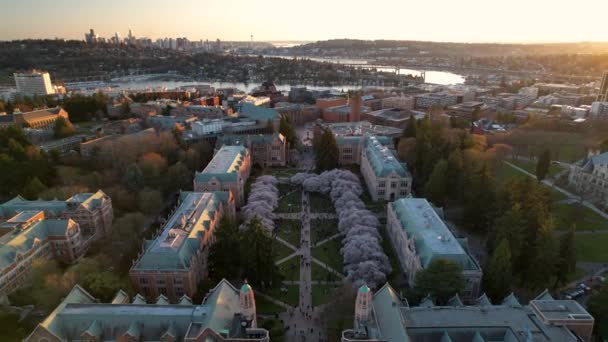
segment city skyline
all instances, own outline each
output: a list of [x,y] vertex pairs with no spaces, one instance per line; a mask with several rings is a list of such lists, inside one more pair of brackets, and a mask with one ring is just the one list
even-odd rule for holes
[[[4,7],[12,14],[0,23],[0,40],[58,38],[84,40],[84,33],[93,28],[101,37],[112,37],[116,31],[124,38],[131,28],[136,36],[154,39],[168,37],[186,37],[192,40],[208,40],[249,41],[252,34],[256,41],[310,41],[342,38],[469,42],[523,43],[597,41],[607,41],[608,37],[603,33],[602,16],[608,6],[593,0],[581,0],[576,7],[565,7],[548,0],[535,1],[513,0],[506,6],[502,6],[498,15],[494,6],[483,0],[466,0],[456,3],[445,1],[409,4],[393,0],[381,0],[374,3],[378,15],[372,16],[367,8],[369,4],[338,1],[329,3],[313,0],[304,6],[288,7],[283,1],[271,0],[255,6],[244,0],[236,0],[216,8],[211,3],[186,0],[170,3],[154,0],[144,3],[135,0],[119,1],[90,1],[85,3],[65,0],[42,4],[33,0],[4,0]],[[557,18],[567,19],[568,25],[559,25]]]

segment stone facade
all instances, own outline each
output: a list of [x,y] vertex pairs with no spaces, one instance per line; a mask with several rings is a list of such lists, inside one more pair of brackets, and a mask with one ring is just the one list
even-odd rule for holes
[[245,146],[251,153],[251,158],[253,165],[257,164],[261,167],[279,167],[286,166],[289,159],[288,154],[289,148],[285,137],[281,134],[273,134],[243,135],[226,135],[219,138],[215,148],[225,145],[232,145]]
[[584,159],[571,165],[568,179],[571,186],[572,186],[588,200],[595,202],[604,207],[608,207],[608,153],[599,154],[592,152]]

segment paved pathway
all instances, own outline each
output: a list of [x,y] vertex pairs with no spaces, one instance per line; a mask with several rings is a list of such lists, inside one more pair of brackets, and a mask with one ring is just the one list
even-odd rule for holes
[[[591,203],[587,201],[582,201],[582,203],[579,201],[580,197],[566,190],[555,185],[552,181],[548,180],[544,180],[541,182],[549,187],[554,189],[565,195],[570,199],[577,200],[579,204],[580,204],[592,210],[604,218],[608,220],[608,214],[599,209]],[[535,179],[536,179],[536,176],[529,172],[507,161],[503,161],[504,163],[517,170]]]
[[[318,263],[316,259],[312,258],[310,240],[310,223],[311,217],[310,212],[308,192],[302,192],[302,211],[299,213],[302,224],[300,245],[296,252],[286,258],[278,261],[277,263],[283,262],[288,259],[298,256],[300,256],[300,280],[296,282],[294,281],[287,281],[283,284],[295,284],[299,285],[299,300],[297,308],[291,308],[279,315],[283,321],[287,329],[285,339],[288,342],[301,342],[326,341],[325,331],[322,327],[322,321],[320,316],[319,318],[320,309],[314,310],[312,299],[312,286],[319,283],[312,280],[312,262]],[[280,217],[281,213],[276,216]],[[329,269],[329,271],[336,271]]]
[[318,247],[332,240],[342,236],[342,234],[340,233],[338,233],[316,243],[313,247]]

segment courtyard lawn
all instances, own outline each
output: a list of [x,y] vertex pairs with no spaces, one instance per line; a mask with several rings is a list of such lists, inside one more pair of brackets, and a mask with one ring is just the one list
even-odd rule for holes
[[[327,270],[321,266],[313,262],[312,264],[311,279],[314,280],[324,282],[332,282],[341,280],[341,278],[337,275]],[[336,271],[340,271],[342,270],[338,270]]]
[[563,230],[567,230],[574,224],[578,231],[589,231],[604,230],[608,229],[608,220],[607,220],[592,210],[580,204],[576,203],[569,204],[563,203],[554,203],[552,206],[552,212],[556,229]]
[[295,251],[286,246],[282,243],[277,241],[273,241],[273,246],[275,258],[276,261],[280,260],[294,253]]
[[334,213],[335,211],[333,204],[329,196],[315,192],[309,193],[310,205],[310,211],[313,213]]
[[297,169],[291,168],[270,168],[272,169],[268,169],[266,173],[273,176],[277,178],[283,178],[287,177],[288,178],[292,176],[301,171]]
[[300,244],[301,228],[301,221],[297,220],[277,219],[275,222],[275,231],[277,236],[293,245],[297,248]]
[[329,302],[336,288],[336,285],[321,284],[313,285],[312,292],[312,298],[313,306],[319,306],[325,304]]
[[340,253],[341,243],[341,238],[339,237],[329,241],[319,246],[312,249],[312,253],[313,257],[324,263],[329,267],[333,269],[338,272],[343,272],[343,258]]
[[[518,159],[519,160],[507,160],[511,163],[535,175],[536,173],[536,168],[537,162],[535,159],[534,161]],[[557,164],[551,163],[548,171],[547,178],[551,177],[564,170],[561,166]]]
[[608,234],[600,233],[594,234],[577,234],[575,239],[577,258],[577,262],[585,262],[608,263],[608,242]]
[[328,238],[338,233],[339,233],[338,226],[338,219],[312,219],[310,224],[311,228],[311,242],[313,246],[318,242]]
[[293,213],[302,211],[301,204],[302,198],[301,191],[297,188],[289,185],[283,184],[279,184],[279,193],[278,208],[274,211],[277,213]]
[[509,181],[510,179],[528,177],[528,176],[519,171],[512,167],[502,162],[498,164],[496,171],[496,181],[498,185],[503,185]]
[[283,263],[278,266],[281,273],[284,277],[284,280],[293,281],[300,281],[300,259],[297,255]]
[[259,314],[268,315],[272,315],[285,311],[285,310],[282,306],[277,305],[261,296],[256,296],[255,300],[256,304],[256,312]]
[[[264,293],[272,297],[285,303],[296,307],[299,303],[299,285],[282,285],[278,288],[276,288]],[[256,301],[257,303],[257,296]]]

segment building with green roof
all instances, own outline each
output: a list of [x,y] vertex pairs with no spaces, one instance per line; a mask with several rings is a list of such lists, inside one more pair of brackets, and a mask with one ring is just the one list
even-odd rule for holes
[[0,218],[8,218],[13,216],[22,211],[29,210],[35,210],[44,211],[46,218],[70,218],[78,223],[87,241],[93,241],[110,234],[113,220],[113,211],[111,198],[101,190],[94,193],[81,193],[73,196],[64,201],[56,200],[44,201],[46,200],[27,200],[20,195],[0,205]]
[[142,253],[134,262],[130,270],[130,277],[135,289],[149,298],[155,298],[162,295],[173,301],[185,295],[191,297],[196,294],[198,282],[207,277],[208,270],[207,261],[210,246],[213,241],[214,231],[223,215],[234,217],[234,200],[229,192],[181,192],[179,205],[167,220],[157,236],[152,240],[145,240]]
[[[257,327],[256,318],[245,318],[240,301],[241,294],[239,290],[226,280],[222,280],[207,295],[201,304],[193,305],[188,297],[184,296],[178,304],[169,304],[161,299],[150,303],[141,300],[141,295],[131,303],[121,290],[110,304],[101,303],[77,284],[68,295],[54,311],[39,324],[24,341],[28,342],[91,341],[153,341],[174,342],[178,341],[193,342],[238,342],[270,342],[268,330]],[[253,297],[253,290],[249,291],[248,297]]]
[[39,210],[26,210],[19,213],[0,225],[0,231],[2,235],[0,239],[0,295],[8,294],[22,286],[29,278],[33,260],[37,258],[54,258],[66,263],[73,262],[86,252],[86,245],[78,223],[70,219],[47,219],[44,212]]
[[475,258],[469,254],[466,239],[457,239],[443,221],[436,211],[425,198],[402,198],[389,204],[387,211],[387,229],[391,243],[399,260],[402,271],[411,286],[413,286],[416,274],[419,270],[424,269],[437,259],[446,259],[456,263],[462,267],[463,274],[468,284],[461,295],[465,302],[469,302],[478,297],[482,275],[482,270]]
[[387,146],[385,139],[382,139],[374,136],[370,136],[365,138],[365,146],[361,153],[361,172],[365,180],[371,198],[375,201],[382,200],[389,201],[393,201],[397,198],[409,196],[411,192],[412,177],[408,170],[406,164],[399,161],[396,156],[391,146]]
[[244,194],[244,186],[250,174],[251,166],[251,158],[250,151],[244,146],[224,145],[215,153],[213,158],[202,172],[196,172],[194,178],[194,191],[202,192],[205,191],[222,191],[231,192],[235,200],[237,206],[243,205],[245,201]]
[[286,166],[288,159],[288,154],[289,148],[285,137],[279,133],[271,134],[234,135],[234,134],[221,136],[217,141],[216,148],[226,145],[231,146],[244,146],[250,151],[251,155],[252,163],[264,167],[277,167]]
[[[591,341],[594,319],[578,302],[571,300],[555,300],[546,290],[527,305],[522,305],[513,295],[497,304],[492,304],[484,294],[472,305],[463,305],[456,295],[446,306],[436,306],[430,299],[417,306],[410,306],[388,283],[373,294],[372,304],[367,315],[356,315],[353,328],[342,332],[342,342],[414,342],[419,341],[490,342],[570,342]],[[358,293],[357,300],[369,294]]]

